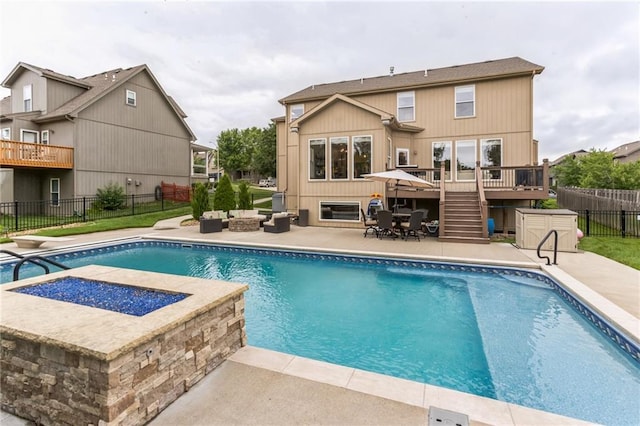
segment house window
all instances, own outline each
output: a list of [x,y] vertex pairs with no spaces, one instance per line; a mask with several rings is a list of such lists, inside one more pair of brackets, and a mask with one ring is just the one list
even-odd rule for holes
[[415,93],[412,91],[408,92],[402,92],[397,94],[397,117],[399,122],[414,121],[415,119]]
[[28,112],[32,111],[32,85],[25,85],[23,88],[23,94],[24,112]]
[[39,132],[31,130],[20,129],[20,140],[23,142],[34,143],[38,143],[39,139]]
[[397,167],[408,166],[409,164],[409,149],[402,148],[398,148],[397,150],[396,148],[396,165]]
[[44,145],[49,145],[49,130],[45,130],[41,132],[40,139],[40,143]]
[[444,165],[445,171],[445,180],[450,181],[451,179],[451,170],[452,148],[452,142],[447,141],[445,142],[433,142],[432,148],[433,168],[437,170],[434,171],[434,181],[438,181],[441,180],[440,171],[441,165]]
[[354,221],[356,222],[360,220],[359,212],[361,207],[359,202],[352,202],[347,201],[343,202],[320,202],[320,221]]
[[130,90],[126,90],[126,104],[130,106],[136,106],[136,92]]
[[330,139],[331,171],[331,179],[336,180],[341,180],[348,179],[348,137],[336,137]]
[[[500,167],[502,164],[502,139],[485,139],[481,141],[481,167]],[[485,179],[501,179],[501,170],[485,170],[483,177]]]
[[50,179],[50,204],[53,206],[59,206],[60,204],[60,179],[58,178],[54,178]]
[[476,140],[465,140],[463,141],[456,141],[456,179],[459,181],[471,181],[475,179],[476,153]]
[[11,140],[11,129],[9,128],[2,128],[1,133],[1,138],[4,140]]
[[309,180],[326,180],[326,139],[322,138],[318,139],[309,139]]
[[360,179],[364,177],[362,175],[371,173],[372,155],[372,136],[354,136],[352,139],[353,172],[353,179]]
[[471,117],[475,117],[475,85],[469,86],[460,86],[455,88],[455,118]]
[[302,104],[295,104],[297,105],[292,105],[290,108],[290,122],[295,120],[304,114],[304,105]]

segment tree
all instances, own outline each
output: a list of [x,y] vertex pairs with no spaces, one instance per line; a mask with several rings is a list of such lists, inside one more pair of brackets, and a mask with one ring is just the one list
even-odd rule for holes
[[249,192],[249,186],[246,181],[241,181],[238,188],[239,189],[238,200],[238,208],[244,210],[248,210],[252,208],[250,195]]
[[250,155],[243,143],[241,132],[237,129],[232,129],[221,132],[217,139],[218,152],[219,154],[220,165],[225,171],[227,173],[234,175],[243,170],[247,170],[250,163]]
[[615,165],[613,158],[613,153],[602,150],[591,150],[589,154],[583,156],[579,159],[581,171],[580,187],[585,188],[591,188],[614,189],[613,172]]
[[255,146],[255,151],[253,157],[252,168],[258,175],[276,177],[276,134],[275,123],[271,122],[269,126],[262,129]]
[[640,162],[628,163],[622,164],[615,161],[613,153],[602,150],[597,150],[593,149],[587,154],[578,158],[572,157],[567,157],[556,168],[559,186],[571,186],[583,188],[618,189],[636,190],[640,188]]
[[640,190],[640,161],[636,161],[631,163],[616,164],[614,168],[613,175],[614,187],[617,189],[636,190]]
[[199,220],[203,213],[210,209],[209,196],[207,186],[202,183],[196,182],[194,189],[193,198],[191,202],[192,208],[192,212],[194,219]]
[[556,175],[558,182],[558,186],[565,187],[580,187],[580,180],[582,172],[580,164],[574,156],[568,156],[558,165],[555,167],[556,171]]
[[118,184],[110,181],[104,188],[97,189],[96,195],[97,199],[94,204],[95,208],[106,210],[117,210],[123,208],[125,204],[125,197],[126,199],[124,188]]
[[229,175],[225,173],[220,179],[215,191],[214,200],[214,209],[228,212],[228,211],[236,208],[235,196]]

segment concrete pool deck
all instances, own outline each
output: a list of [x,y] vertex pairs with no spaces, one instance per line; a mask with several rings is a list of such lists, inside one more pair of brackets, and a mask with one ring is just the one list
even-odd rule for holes
[[[434,406],[467,414],[474,425],[491,424],[519,425],[534,424],[585,424],[580,421],[450,390],[347,368],[248,346],[242,349],[154,419],[150,425],[204,424],[427,424],[427,408]],[[492,264],[528,267],[544,264],[544,260],[538,259],[534,250],[520,250],[509,244],[472,245],[440,242],[433,238],[425,238],[420,241],[384,240],[362,237],[363,230],[291,226],[290,232],[275,235],[261,231],[239,233],[226,231],[201,235],[197,226],[178,227],[180,219],[162,223],[159,229],[145,228],[74,236],[73,244],[52,243],[46,249],[28,250],[17,248],[15,243],[1,244],[0,248],[21,253],[45,253],[52,249],[140,236],[207,242],[335,251],[424,258],[460,262],[471,261]],[[605,309],[630,332],[632,338],[638,339],[640,332],[640,272],[592,253],[558,253],[558,264],[542,268],[547,272],[575,284],[582,293],[588,294],[588,302]],[[2,412],[0,419],[3,425],[22,425],[26,422]]]

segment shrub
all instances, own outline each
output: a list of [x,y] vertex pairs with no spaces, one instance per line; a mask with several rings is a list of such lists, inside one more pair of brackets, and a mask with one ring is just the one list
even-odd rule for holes
[[225,173],[220,179],[215,192],[214,199],[214,209],[228,212],[228,211],[236,208],[235,195],[232,187],[230,177]]
[[104,210],[117,210],[123,208],[125,205],[125,195],[124,188],[116,183],[111,182],[103,188],[98,188],[96,194],[97,200],[94,204],[94,207]]
[[250,195],[249,192],[249,186],[246,181],[242,181],[239,185],[238,208],[242,210],[248,210],[252,208]]
[[192,212],[194,219],[199,219],[206,210],[207,212],[210,208],[208,190],[206,185],[197,181],[194,186],[193,197],[191,203],[192,208]]

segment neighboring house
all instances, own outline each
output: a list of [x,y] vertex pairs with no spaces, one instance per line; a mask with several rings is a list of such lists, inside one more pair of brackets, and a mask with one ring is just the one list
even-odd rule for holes
[[[385,206],[389,209],[394,202],[395,191],[381,184],[363,179],[362,175],[387,169],[401,168],[433,183],[434,189],[420,190],[399,189],[397,198],[408,208],[424,208],[429,210],[429,219],[440,219],[440,238],[486,241],[488,216],[493,217],[496,230],[515,231],[515,207],[526,206],[548,197],[548,170],[546,160],[543,165],[538,165],[538,143],[533,137],[533,78],[545,68],[514,56],[514,58],[406,73],[383,76],[311,86],[281,99],[286,115],[275,119],[277,126],[277,164],[278,190],[284,192],[288,210],[309,209],[311,226],[360,227],[360,209],[366,210],[370,194],[385,191]],[[457,212],[452,198],[462,197],[462,213]]]
[[97,190],[113,182],[124,187],[127,194],[153,194],[162,181],[179,185],[190,185],[195,179],[208,180],[208,148],[194,144],[195,136],[185,121],[186,115],[172,98],[167,95],[147,66],[141,65],[125,69],[114,69],[83,78],[76,78],[21,62],[9,74],[2,82],[2,86],[11,89],[11,95],[1,101],[0,122],[0,180],[2,190],[0,201],[17,201],[49,200],[50,205],[55,206],[63,199],[95,195]]
[[556,166],[560,165],[566,158],[571,158],[575,159],[585,155],[589,154],[589,152],[583,149],[581,149],[561,156],[553,161],[549,162],[549,178],[550,186],[556,187],[558,185],[557,178],[557,173]]
[[609,151],[614,154],[614,160],[620,163],[629,163],[637,161],[640,161],[640,140],[638,141],[632,142],[625,144],[619,146]]

